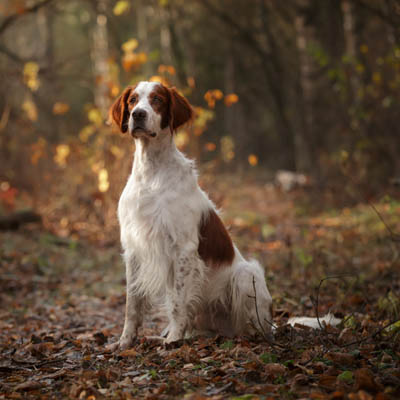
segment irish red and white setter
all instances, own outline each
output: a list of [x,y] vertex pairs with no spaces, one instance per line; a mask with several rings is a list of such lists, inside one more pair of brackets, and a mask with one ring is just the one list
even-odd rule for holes
[[[231,336],[252,333],[257,329],[270,331],[272,319],[272,300],[265,281],[264,270],[256,260],[245,260],[232,241],[219,216],[215,206],[198,184],[197,172],[193,161],[188,159],[176,148],[173,135],[177,128],[191,120],[194,112],[187,100],[175,90],[154,82],[141,82],[135,86],[127,87],[111,108],[110,115],[123,133],[128,131],[135,139],[135,151],[132,172],[119,200],[118,213],[126,272],[127,287],[125,324],[118,348],[125,349],[131,345],[148,307],[156,304],[165,306],[169,322],[165,332],[165,342],[169,343],[184,338],[185,332],[202,331],[212,331]],[[256,290],[257,308],[254,299]]]

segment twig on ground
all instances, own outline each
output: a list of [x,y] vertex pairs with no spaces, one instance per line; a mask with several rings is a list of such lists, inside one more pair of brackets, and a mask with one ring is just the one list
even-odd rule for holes
[[0,230],[14,230],[18,229],[21,225],[29,223],[42,223],[42,217],[34,211],[30,210],[22,211],[16,212],[12,214],[4,216],[0,216]]
[[369,339],[373,338],[392,325],[396,324],[396,323],[400,322],[400,320],[396,320],[392,321],[380,328],[373,333],[365,337],[355,341],[341,345],[341,347],[348,347],[352,345],[359,344],[360,344],[368,340]]
[[[261,320],[259,314],[257,302],[257,295],[255,282],[255,278],[253,275],[252,284],[253,284],[254,296],[248,296],[254,300],[256,314],[259,327],[259,329],[257,329],[257,328],[252,320],[251,321],[253,325],[253,326],[257,331],[261,331],[263,338],[272,346],[283,348],[283,347],[272,340],[271,339],[270,335],[265,331],[264,327],[261,322]],[[271,326],[275,328],[275,327],[272,322],[268,321],[267,321]]]
[[392,229],[386,222],[382,215],[377,209],[374,205],[360,190],[357,183],[354,179],[354,178],[347,174],[343,167],[342,166],[342,171],[343,175],[351,181],[358,192],[359,194],[363,199],[372,209],[381,221],[388,232],[391,240],[396,243],[400,243],[400,234],[393,231]]
[[344,274],[328,276],[320,280],[319,284],[316,291],[316,297],[315,302],[314,302],[312,296],[310,300],[314,303],[317,321],[321,331],[325,331],[325,326],[323,327],[320,321],[319,314],[319,297],[320,289],[324,281],[331,279],[341,279],[345,277],[352,276],[357,276],[354,274],[346,273]]
[[[341,279],[347,276],[357,276],[354,274],[346,273],[348,274],[343,274],[332,276],[328,276],[320,280],[319,284],[317,288],[316,298],[315,302],[316,316],[320,329],[325,332],[325,325],[323,328],[320,321],[318,308],[319,304],[319,295],[320,289],[324,281],[331,279]],[[341,347],[348,347],[355,344],[359,344],[368,340],[374,337],[383,331],[390,326],[400,321],[397,319],[386,324],[382,327],[370,335],[358,340],[353,341],[349,343],[342,344]],[[351,316],[346,319],[347,321]]]
[[355,317],[355,315],[353,311],[352,313],[348,315],[349,316],[343,318],[342,323],[341,321],[342,326],[345,326],[347,321],[351,320],[350,319]]

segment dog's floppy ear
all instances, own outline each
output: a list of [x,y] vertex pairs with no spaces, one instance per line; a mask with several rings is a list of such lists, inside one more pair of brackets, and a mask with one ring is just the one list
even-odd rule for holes
[[132,86],[128,86],[123,92],[116,100],[110,109],[109,114],[109,119],[115,122],[119,127],[121,132],[125,134],[128,129],[129,113],[127,100],[129,96],[134,89]]
[[193,110],[187,99],[180,95],[174,87],[168,89],[170,96],[170,112],[169,125],[172,132],[184,124],[192,119],[193,115]]

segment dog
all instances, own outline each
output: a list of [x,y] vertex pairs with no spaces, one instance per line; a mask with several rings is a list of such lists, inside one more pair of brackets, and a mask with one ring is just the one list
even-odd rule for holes
[[135,149],[132,172],[121,195],[118,206],[118,215],[123,256],[126,267],[126,307],[124,328],[116,348],[127,349],[133,344],[149,306],[162,303],[169,321],[165,331],[164,343],[171,343],[184,338],[185,333],[210,331],[229,336],[252,334],[256,331],[270,332],[272,321],[272,299],[266,284],[263,268],[254,260],[246,261],[232,241],[220,218],[215,206],[198,184],[198,177],[194,163],[183,155],[176,147],[174,141],[174,131],[193,119],[193,109],[187,100],[174,88],[169,88],[157,82],[141,82],[134,86],[128,86],[110,108],[110,117],[123,133],[129,132],[134,137]]

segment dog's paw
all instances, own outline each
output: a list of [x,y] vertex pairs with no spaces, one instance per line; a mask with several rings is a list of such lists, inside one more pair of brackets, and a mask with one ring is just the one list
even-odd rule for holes
[[119,350],[119,341],[109,344],[106,345],[106,350],[110,352],[114,352]]
[[163,341],[164,348],[167,350],[175,349],[180,347],[184,344],[184,340],[182,339],[172,340],[168,341],[167,338],[164,338]]
[[122,335],[119,341],[119,350],[123,351],[131,347],[132,347],[133,344],[135,340],[135,336],[128,336]]
[[168,336],[170,329],[169,325],[165,327],[162,331],[160,335],[161,337],[166,338]]
[[181,332],[170,330],[166,338],[164,340],[164,344],[169,344],[181,341],[183,338],[183,332]]
[[128,349],[132,347],[135,341],[136,336],[121,336],[119,340],[119,341],[110,344],[105,347],[111,352],[122,351]]

